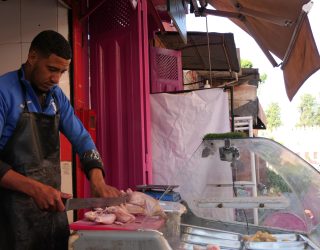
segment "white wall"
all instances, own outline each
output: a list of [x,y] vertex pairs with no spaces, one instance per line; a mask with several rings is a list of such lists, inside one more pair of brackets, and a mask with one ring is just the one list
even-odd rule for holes
[[[0,65],[0,75],[8,71],[14,70],[20,67],[26,60],[30,44],[34,36],[38,34],[41,30],[50,29],[55,30],[59,32],[67,38],[68,38],[68,24],[67,9],[55,0],[12,0],[8,1],[0,1],[0,52],[1,56]],[[68,73],[63,78],[60,84],[63,89],[68,96],[70,95],[69,78]]]
[[[56,0],[9,0],[7,1],[0,1],[0,53],[1,57],[0,64],[0,75],[6,72],[18,69],[26,60],[30,44],[32,40],[37,34],[43,30],[50,29],[57,31],[67,38],[68,38],[68,10]],[[72,193],[71,162],[61,162],[62,180],[62,192]],[[70,97],[70,91],[69,74],[65,73],[62,78],[59,85],[67,96]],[[69,214],[69,219],[71,219],[71,214]]]

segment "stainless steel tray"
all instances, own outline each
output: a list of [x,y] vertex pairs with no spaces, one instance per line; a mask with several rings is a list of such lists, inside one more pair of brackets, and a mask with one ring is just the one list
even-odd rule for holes
[[241,241],[222,239],[204,236],[195,235],[184,233],[182,233],[181,236],[181,241],[187,243],[195,244],[200,245],[205,245],[214,244],[220,246],[220,248],[225,248],[240,249],[241,245]]
[[275,238],[276,236],[276,238],[278,242],[282,242],[285,241],[283,242],[293,241],[297,241],[299,237],[297,236],[299,235],[293,234],[272,234]]
[[210,237],[219,239],[223,239],[230,240],[239,241],[241,240],[241,236],[238,234],[226,232],[225,231],[213,230],[207,228],[195,227],[188,226],[184,226],[182,227],[181,228],[181,232],[184,233],[195,235]]
[[[202,250],[206,250],[207,248],[207,247],[203,245],[204,246],[199,245],[186,243],[182,242],[178,247],[177,250],[193,250],[197,249]],[[221,250],[237,250],[239,249],[231,248],[226,248],[220,247]]]
[[255,250],[267,250],[271,249],[296,250],[301,250],[305,249],[306,243],[303,241],[279,241],[277,242],[247,242],[245,243],[245,247],[246,249]]

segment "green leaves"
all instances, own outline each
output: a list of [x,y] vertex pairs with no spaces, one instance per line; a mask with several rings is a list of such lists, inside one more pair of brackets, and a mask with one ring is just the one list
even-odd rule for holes
[[271,103],[266,111],[267,123],[267,129],[271,130],[275,129],[281,126],[282,125],[281,116],[281,111],[280,107],[278,103]]
[[248,135],[246,133],[242,132],[229,132],[227,133],[212,133],[206,134],[203,138],[203,140],[218,139],[225,139],[230,138],[228,139],[237,138],[241,138],[248,137]]
[[301,96],[300,103],[298,107],[298,110],[300,114],[299,122],[296,125],[299,127],[304,127],[319,126],[320,124],[320,106],[316,99],[316,97],[311,95],[312,94],[305,94]]
[[252,68],[253,67],[253,63],[250,61],[246,59],[241,59],[240,65],[241,63],[241,68]]

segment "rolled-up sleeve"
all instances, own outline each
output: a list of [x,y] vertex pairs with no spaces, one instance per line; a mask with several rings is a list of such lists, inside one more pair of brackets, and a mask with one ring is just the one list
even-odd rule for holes
[[94,168],[98,168],[102,170],[103,175],[105,175],[103,167],[103,163],[99,153],[97,150],[90,150],[80,155],[80,160],[82,164],[84,172],[89,180],[89,174],[90,170]]

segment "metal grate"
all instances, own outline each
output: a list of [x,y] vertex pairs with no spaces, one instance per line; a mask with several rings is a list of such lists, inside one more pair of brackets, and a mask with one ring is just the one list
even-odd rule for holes
[[177,80],[179,79],[178,74],[177,56],[171,56],[167,55],[157,54],[156,59],[157,64],[158,68],[157,70],[158,72],[158,78],[160,79]]
[[172,92],[176,91],[183,90],[182,68],[181,57],[181,51],[170,50],[161,48],[150,47],[151,74],[151,93],[166,92]]
[[91,18],[96,20],[92,23],[100,24],[92,27],[91,28],[96,30],[96,32],[111,31],[117,30],[118,31],[124,30],[130,27],[132,11],[132,6],[128,0],[119,0],[117,1],[107,1],[93,14]]

